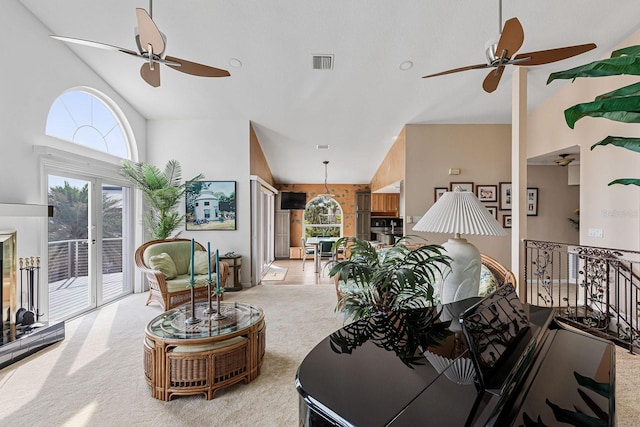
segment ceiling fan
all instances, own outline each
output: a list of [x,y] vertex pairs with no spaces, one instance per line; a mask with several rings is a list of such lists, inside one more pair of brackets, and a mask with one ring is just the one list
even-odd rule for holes
[[98,42],[62,36],[53,35],[49,36],[61,41],[110,50],[118,51],[129,55],[139,57],[145,61],[140,70],[141,77],[150,85],[154,87],[160,87],[160,71],[157,64],[164,64],[169,67],[187,74],[205,77],[227,77],[231,74],[226,70],[205,65],[166,55],[165,56],[166,36],[159,31],[152,18],[152,0],[150,0],[149,10],[151,14],[141,8],[136,8],[137,27],[135,31],[135,36],[138,52],[115,46]]
[[[596,48],[594,43],[563,47],[525,53],[515,54],[523,44],[524,38],[524,31],[518,19],[514,17],[506,21],[501,31],[497,43],[490,43],[486,50],[487,63],[467,66],[424,76],[426,78],[449,74],[473,69],[494,68],[485,78],[483,82],[483,88],[486,92],[490,93],[496,90],[506,65],[530,66],[551,63],[575,56]],[[502,24],[502,1],[500,0],[499,17],[499,24]]]

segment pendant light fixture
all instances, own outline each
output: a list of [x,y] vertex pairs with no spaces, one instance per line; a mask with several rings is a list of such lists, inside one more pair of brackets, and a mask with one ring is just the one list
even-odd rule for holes
[[321,197],[326,200],[333,198],[333,196],[329,191],[327,184],[328,172],[328,167],[329,161],[325,160],[323,162],[325,169],[325,175],[324,182],[325,192],[324,194],[320,194],[319,197]]

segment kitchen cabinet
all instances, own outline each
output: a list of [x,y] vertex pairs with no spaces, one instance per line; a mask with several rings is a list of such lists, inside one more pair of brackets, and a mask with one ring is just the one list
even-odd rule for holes
[[388,216],[399,216],[399,193],[375,193],[371,195],[371,211],[375,213],[384,213]]

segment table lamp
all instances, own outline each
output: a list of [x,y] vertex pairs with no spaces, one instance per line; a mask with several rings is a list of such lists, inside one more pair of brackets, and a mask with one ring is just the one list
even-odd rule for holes
[[442,244],[451,260],[450,268],[443,271],[442,279],[436,285],[440,292],[441,302],[444,304],[478,295],[480,278],[481,264],[480,253],[476,247],[460,236],[464,234],[475,235],[505,236],[507,233],[473,193],[455,187],[454,191],[444,193],[416,224],[413,228],[414,231],[442,233],[453,233],[455,237]]

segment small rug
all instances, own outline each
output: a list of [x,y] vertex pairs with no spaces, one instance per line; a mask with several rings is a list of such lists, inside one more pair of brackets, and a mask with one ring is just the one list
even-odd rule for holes
[[265,275],[264,275],[262,280],[275,281],[281,281],[285,279],[288,268],[278,267],[272,266]]

